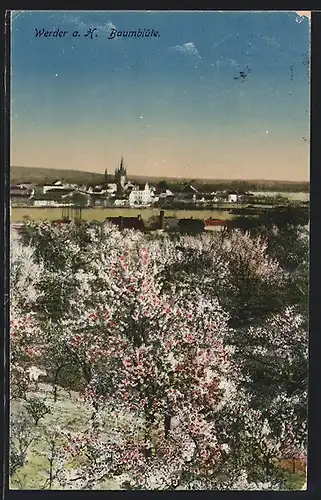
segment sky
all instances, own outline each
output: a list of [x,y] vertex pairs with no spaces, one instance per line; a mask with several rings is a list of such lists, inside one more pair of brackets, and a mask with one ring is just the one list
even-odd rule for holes
[[[309,179],[309,61],[310,17],[307,11],[268,12],[242,11],[183,12],[33,11],[12,11],[11,81],[11,165],[102,172],[113,172],[123,156],[128,175],[215,179],[267,179],[300,181]],[[143,37],[124,37],[117,34],[140,29],[153,30],[159,36]],[[36,37],[36,30],[67,31],[63,37]],[[85,36],[92,27],[97,30]]]

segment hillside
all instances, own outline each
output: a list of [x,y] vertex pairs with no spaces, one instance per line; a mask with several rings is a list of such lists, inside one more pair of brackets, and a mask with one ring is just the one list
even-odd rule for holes
[[[144,182],[156,183],[164,180],[170,185],[180,184],[187,181],[192,182],[196,185],[212,185],[220,189],[228,188],[232,189],[290,191],[294,192],[301,191],[309,191],[309,182],[305,181],[290,181],[286,180],[282,181],[277,180],[245,179],[184,179],[175,177],[147,176],[129,175],[130,180],[139,182],[146,181]],[[51,169],[35,167],[11,166],[11,183],[34,182],[40,184],[51,183],[59,179],[63,182],[79,184],[95,183],[100,184],[103,180],[103,173],[98,173],[65,169]]]
[[80,184],[90,182],[101,182],[104,174],[64,169],[51,169],[35,167],[11,166],[10,177],[11,183],[16,183],[33,182],[41,184],[46,183],[51,183],[57,180],[60,180],[67,183],[78,183]]

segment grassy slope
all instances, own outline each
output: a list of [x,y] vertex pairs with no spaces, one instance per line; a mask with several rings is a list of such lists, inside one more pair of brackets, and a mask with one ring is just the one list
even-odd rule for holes
[[[49,429],[58,423],[64,429],[73,432],[82,431],[86,429],[88,420],[90,419],[90,412],[86,406],[78,400],[78,396],[76,392],[71,392],[71,399],[67,392],[60,388],[58,396],[58,400],[55,404],[50,391],[50,387],[46,384],[39,384],[41,391],[33,394],[44,399],[51,410],[51,414],[46,415],[40,422]],[[36,444],[32,444],[29,450],[27,463],[15,473],[11,479],[10,489],[41,489],[45,481],[45,477],[44,472],[47,468],[48,462],[41,454],[44,450],[44,442],[39,442]],[[121,489],[118,483],[112,480],[107,480],[100,485],[100,489],[113,490],[117,490]],[[109,416],[104,416],[108,421],[110,426],[112,425]],[[20,404],[14,402],[12,405],[13,412],[15,404],[17,408]],[[55,485],[55,489],[61,489],[60,485]]]
[[10,170],[10,177],[12,183],[26,182],[45,183],[43,182],[50,183],[58,180],[62,180],[67,183],[74,183],[79,182],[79,184],[90,182],[102,182],[103,178],[103,174],[101,173],[86,172],[64,169],[51,169],[31,167],[12,166]]

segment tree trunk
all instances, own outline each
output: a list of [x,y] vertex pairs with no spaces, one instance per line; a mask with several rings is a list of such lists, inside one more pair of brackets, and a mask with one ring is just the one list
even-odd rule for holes
[[54,402],[57,402],[57,387],[58,377],[60,372],[63,367],[61,366],[59,366],[56,370],[54,379],[53,384],[53,388]]

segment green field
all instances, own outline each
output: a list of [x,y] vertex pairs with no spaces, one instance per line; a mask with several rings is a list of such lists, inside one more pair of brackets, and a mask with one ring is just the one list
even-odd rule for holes
[[281,196],[292,201],[309,201],[310,197],[310,193],[308,192],[292,192],[284,191],[286,192],[278,191],[261,191],[259,192],[255,192],[253,193],[257,196],[261,196],[270,197]]
[[[161,209],[152,208],[140,209],[118,208],[108,208],[99,207],[95,208],[83,208],[81,218],[88,221],[104,221],[106,217],[116,217],[120,216],[129,217],[136,217],[139,213],[146,222],[150,217],[159,215]],[[39,220],[49,220],[49,221],[61,219],[63,215],[63,209],[55,207],[27,207],[23,208],[12,208],[11,218],[11,222],[23,222],[25,218],[36,221]],[[215,211],[211,210],[165,210],[165,217],[175,217],[179,219],[184,218],[206,219],[211,217],[224,220],[234,218],[235,216],[227,211],[219,210]]]

